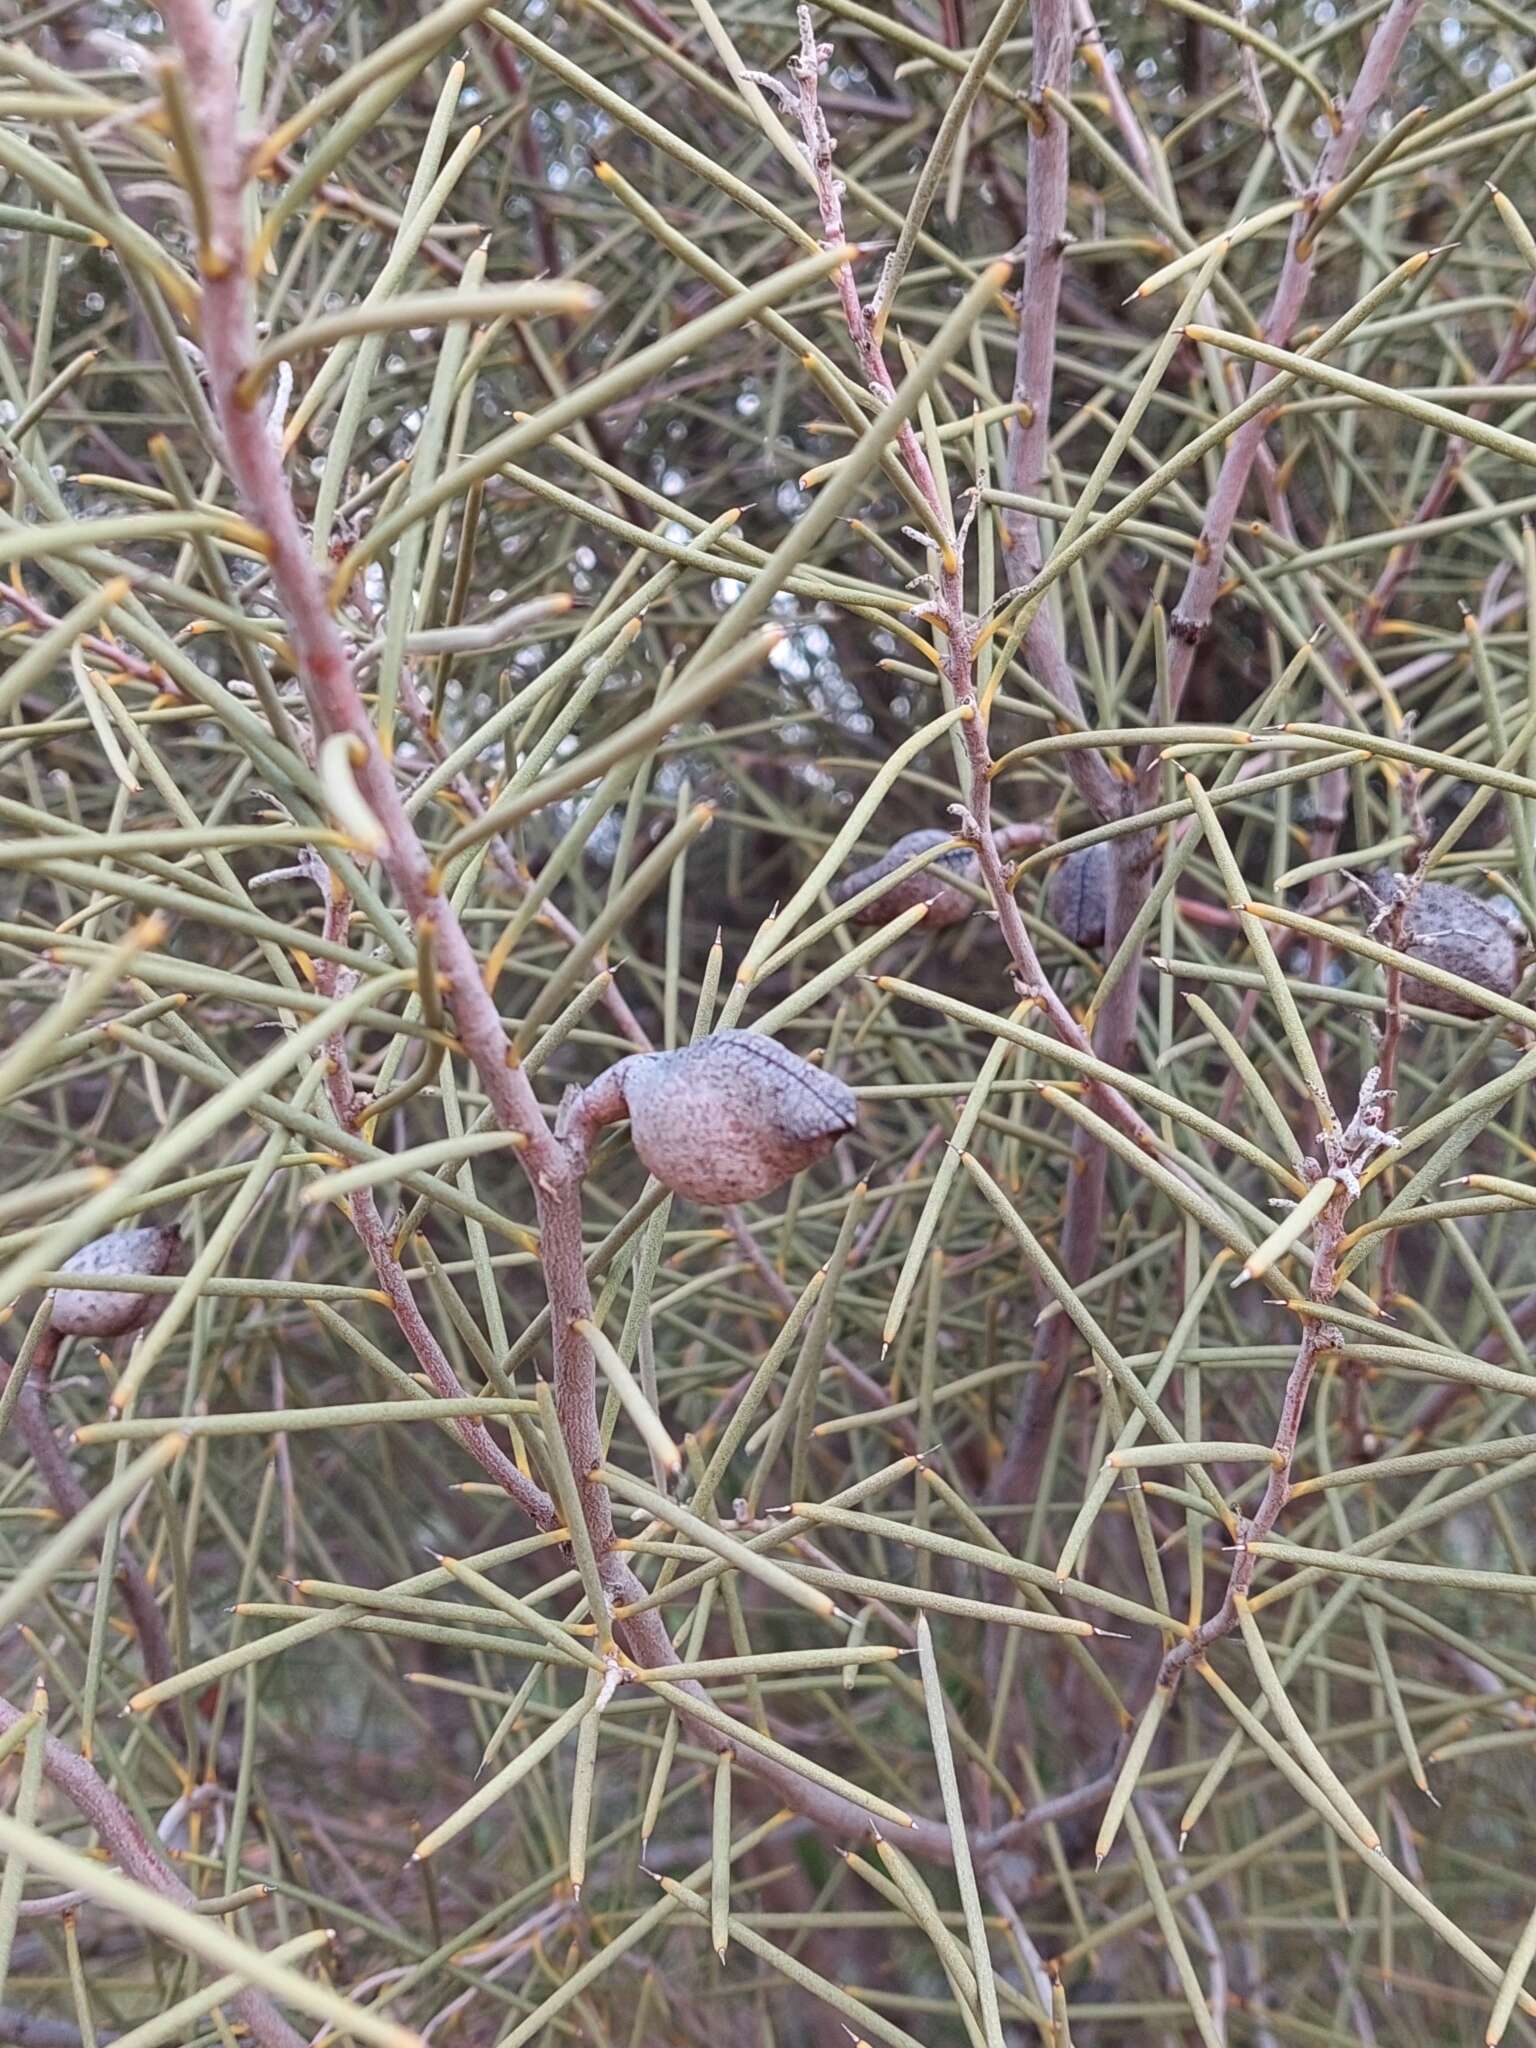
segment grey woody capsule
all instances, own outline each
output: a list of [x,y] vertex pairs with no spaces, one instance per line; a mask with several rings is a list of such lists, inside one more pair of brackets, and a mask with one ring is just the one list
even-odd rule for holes
[[1064,937],[1082,948],[1093,949],[1103,945],[1107,925],[1110,872],[1110,853],[1107,844],[1102,843],[1070,853],[1054,872],[1048,889],[1047,902],[1051,920]]
[[1509,834],[1508,813],[1503,795],[1489,793],[1471,782],[1458,782],[1451,785],[1442,803],[1436,806],[1433,815],[1434,827],[1437,835],[1454,821],[1476,795],[1485,799],[1479,813],[1460,830],[1458,845],[1464,851],[1488,849],[1498,846]]
[[[1431,966],[1457,975],[1499,995],[1511,995],[1519,980],[1521,950],[1527,939],[1516,913],[1449,884],[1422,883],[1412,897],[1405,916],[1402,950]],[[1474,1000],[1405,974],[1402,994],[1409,1003],[1457,1015],[1484,1016],[1487,1009]],[[1410,888],[1407,876],[1379,872],[1364,885],[1379,906],[1371,919],[1370,930],[1380,936],[1394,906]]]
[[674,1193],[714,1207],[763,1197],[824,1155],[858,1123],[858,1102],[846,1084],[764,1034],[728,1029],[674,1051],[631,1056],[608,1075],[628,1113],[634,1149],[649,1172]]
[[[112,1339],[139,1329],[153,1319],[163,1302],[153,1294],[59,1287],[52,1296],[50,1327],[56,1334]],[[68,1273],[160,1276],[174,1269],[181,1250],[181,1232],[176,1226],[147,1226],[114,1232],[89,1242],[65,1262],[62,1270]]]
[[[928,904],[927,929],[945,928],[966,919],[978,907],[972,897],[948,883],[947,875],[973,881],[978,877],[974,854],[966,847],[955,847],[925,868],[903,879],[853,915],[855,923],[881,923],[920,903]],[[915,856],[953,838],[954,834],[932,827],[904,834],[878,859],[857,870],[834,886],[831,892],[834,902],[841,903],[871,886]]]
[[[921,902],[929,905],[924,930],[944,929],[964,921],[982,907],[975,895],[953,884],[957,881],[980,887],[980,869],[973,850],[959,845],[883,893],[852,916],[856,924],[880,924]],[[953,832],[926,827],[903,835],[880,858],[858,869],[834,885],[830,893],[835,904],[844,902],[886,877],[915,856],[955,838]],[[1044,843],[1048,829],[1040,825],[1006,825],[996,828],[993,836],[1000,853],[1006,854],[1019,847]]]

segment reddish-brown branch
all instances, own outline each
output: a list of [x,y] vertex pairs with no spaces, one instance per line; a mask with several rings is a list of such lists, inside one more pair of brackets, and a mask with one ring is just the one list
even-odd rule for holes
[[[1069,0],[1038,0],[1033,10],[1032,107],[1019,311],[1012,400],[1021,409],[1008,433],[1007,486],[1011,492],[1039,497],[1046,483],[1060,306],[1066,253],[1070,138],[1066,121],[1045,96],[1067,92],[1074,40]],[[1076,680],[1049,611],[1041,609],[1027,630],[1022,649],[1026,665],[1076,725],[1088,723]],[[1082,749],[1067,756],[1067,767],[1080,796],[1103,821],[1124,814],[1128,793],[1099,754]],[[1041,565],[1040,526],[1036,516],[1011,508],[1002,514],[1003,546],[1010,582],[1016,587],[1028,582]]]
[[[954,701],[972,712],[961,728],[968,771],[960,833],[970,842],[1008,953],[1018,995],[1041,1006],[1064,1041],[1080,1050],[1091,1050],[1089,1039],[1045,975],[1012,890],[1013,877],[992,818],[992,762],[985,715],[978,701],[975,672],[977,623],[965,607],[965,560],[957,538],[944,547],[932,579],[932,616],[942,640],[941,658]],[[825,241],[832,247],[845,240],[841,189],[833,169],[833,142],[819,102],[819,72],[824,53],[816,41],[808,8],[800,8],[801,53],[793,69],[799,90],[796,105],[807,155],[813,169]],[[860,301],[849,265],[834,273],[842,312],[865,379],[882,403],[894,397],[894,388],[873,323]],[[950,533],[950,509],[918,434],[907,424],[897,437],[896,455],[929,509],[935,533]],[[1151,1128],[1119,1091],[1094,1078],[1089,1084],[1105,1113],[1139,1140],[1151,1139]],[[1091,763],[1111,786],[1101,816],[1121,814],[1127,794],[1096,755],[1083,749],[1068,756],[1069,763]],[[1060,699],[1077,717],[1082,709],[1063,657],[1048,634],[1049,670],[1071,696]]]
[[[1028,185],[1023,277],[1013,396],[1028,412],[1011,430],[1008,481],[1013,492],[1038,496],[1045,484],[1065,250],[1071,136],[1056,102],[1067,93],[1073,48],[1072,0],[1044,0],[1035,9],[1032,84],[1035,118],[1028,144]],[[994,1498],[1012,1503],[1031,1498],[1036,1490],[1052,1414],[1063,1390],[1077,1337],[1069,1318],[1056,1317],[1047,1336],[1045,1366],[1022,1390],[1004,1457],[993,1481]],[[1102,1230],[1108,1163],[1104,1146],[1090,1132],[1074,1133],[1065,1202],[1061,1256],[1067,1277],[1076,1285],[1093,1269]],[[1113,843],[1105,952],[1111,958],[1144,899],[1151,856],[1150,843],[1140,835]],[[1079,692],[1047,610],[1039,611],[1024,642],[1025,660],[1072,718],[1087,723]],[[1139,974],[1135,965],[1118,982],[1095,1027],[1091,1049],[1110,1067],[1126,1064],[1139,998]],[[1074,750],[1075,786],[1101,819],[1124,815],[1133,796],[1100,755]],[[1039,521],[1015,509],[1004,516],[1010,580],[1025,584],[1041,565]],[[1140,143],[1138,162],[1148,151],[1127,103],[1118,110]],[[1078,21],[1093,29],[1091,9],[1081,3]],[[1097,60],[1096,74],[1112,77],[1112,68]]]
[[522,1154],[546,1241],[568,1247],[573,1212],[578,1258],[546,1257],[546,1275],[559,1304],[552,1321],[556,1395],[595,1544],[610,1551],[614,1537],[606,1492],[586,1477],[599,1462],[594,1361],[571,1324],[590,1314],[591,1302],[579,1253],[579,1171],[550,1129],[526,1073],[510,1057],[505,1031],[466,935],[405,809],[390,761],[355,682],[349,648],[333,616],[288,484],[281,448],[259,404],[246,401],[243,382],[255,355],[253,301],[247,270],[241,208],[246,179],[246,148],[238,129],[235,75],[223,28],[202,0],[171,0],[166,16],[181,50],[196,108],[213,220],[213,244],[200,252],[203,346],[209,382],[231,472],[253,522],[263,531],[275,594],[289,625],[297,665],[313,719],[321,735],[347,734],[354,744],[356,782],[386,841],[383,862],[414,928],[430,920],[460,1039],[480,1078],[498,1125],[524,1138]]
[[[1015,431],[1009,486],[1036,494],[1042,485],[1049,422],[1040,416],[1049,404],[1061,262],[1057,245],[1065,230],[1067,134],[1060,117],[1047,107],[1030,142],[1030,215],[1015,394],[1033,408],[1029,423]],[[1319,202],[1345,169],[1385,88],[1421,0],[1394,0],[1367,51],[1337,131],[1320,154],[1306,205],[1298,214],[1264,331],[1290,337],[1303,307],[1315,260],[1308,236]],[[1176,712],[1223,578],[1226,548],[1268,427],[1261,414],[1229,440],[1203,526],[1200,546],[1173,619],[1169,698]],[[1017,1500],[1032,1496],[1048,1436],[1047,1422],[1065,1381],[1073,1334],[1065,1318],[1058,1318],[1049,1335],[1046,1368],[1027,1386],[998,1483],[999,1498]],[[1074,1285],[1091,1271],[1101,1235],[1107,1164],[1097,1140],[1083,1131],[1075,1135],[1061,1248],[1064,1270]],[[1136,833],[1114,842],[1105,956],[1113,958],[1147,898],[1155,852],[1148,836]],[[1128,963],[1097,1022],[1093,1050],[1110,1066],[1124,1066],[1130,1056],[1139,999],[1140,958]],[[1061,26],[1071,0],[1052,0],[1049,38],[1036,11],[1035,91],[1066,90]],[[1035,521],[1014,513],[1015,581],[1023,581],[1039,567]],[[1140,762],[1135,800],[1143,808],[1155,800],[1159,770],[1154,750],[1147,749]],[[1258,365],[1249,389],[1257,391],[1267,379]]]
[[[1410,573],[1421,544],[1411,532],[1441,514],[1460,483],[1469,445],[1459,437],[1448,443],[1438,470],[1407,525],[1411,536],[1390,551],[1372,588],[1357,628],[1359,642],[1368,647],[1380,630],[1403,579]],[[1335,849],[1347,818],[1349,770],[1337,769],[1320,778],[1317,791],[1316,826],[1312,836],[1312,858],[1325,860]],[[1505,341],[1484,382],[1497,386],[1519,371],[1532,352],[1536,310],[1536,285],[1533,281],[1522,300]],[[1327,656],[1340,679],[1347,681],[1355,665],[1351,650],[1334,639]],[[1344,712],[1332,694],[1325,699],[1320,717],[1327,724],[1343,723]],[[1492,411],[1492,401],[1479,401],[1469,408],[1467,416],[1483,420]],[[1328,882],[1321,876],[1310,893],[1308,909],[1314,911]],[[1314,976],[1322,970],[1322,945],[1314,941],[1312,964]]]
[[[1317,257],[1312,235],[1319,204],[1344,173],[1378,105],[1386,95],[1422,0],[1393,0],[1369,42],[1337,128],[1320,152],[1302,205],[1293,220],[1285,258],[1264,325],[1264,338],[1277,346],[1287,346],[1304,307]],[[1226,552],[1255,462],[1270,426],[1263,412],[1237,429],[1228,442],[1203,523],[1198,550],[1171,622],[1174,636],[1169,665],[1169,700],[1175,716],[1187,686],[1197,648],[1205,632],[1224,579]],[[1275,372],[1259,363],[1250,378],[1249,396],[1261,391]]]
[[[1269,1536],[1289,1498],[1292,1467],[1307,1397],[1320,1354],[1340,1340],[1325,1319],[1308,1317],[1286,1385],[1274,1444],[1276,1459],[1257,1509],[1239,1525],[1239,1545],[1222,1602],[1217,1610],[1168,1652],[1158,1676],[1159,1686],[1175,1684],[1185,1668],[1237,1625],[1237,1600],[1248,1592],[1258,1562],[1248,1545]],[[1331,1301],[1336,1290],[1335,1265],[1350,1195],[1343,1189],[1332,1200],[1318,1225],[1309,1299],[1320,1304]]]
[[[1281,273],[1264,325],[1265,338],[1284,346],[1301,315],[1317,255],[1312,236],[1318,205],[1344,172],[1391,80],[1421,0],[1393,0],[1372,36],[1337,129],[1319,155],[1301,207],[1293,221]],[[1254,465],[1263,452],[1270,420],[1263,412],[1240,427],[1228,442],[1202,527],[1198,549],[1171,622],[1174,638],[1169,664],[1169,704],[1176,715],[1187,687],[1197,648],[1206,631],[1224,578],[1226,552]],[[1330,851],[1343,824],[1344,778],[1338,772],[1321,778],[1318,789],[1319,835]],[[1153,750],[1147,749],[1139,765],[1141,802],[1151,802],[1157,770]],[[1260,363],[1252,373],[1248,394],[1260,392],[1274,373]],[[1324,704],[1324,719],[1338,715],[1330,699]]]
[[[1221,1605],[1166,1654],[1157,1680],[1160,1686],[1176,1685],[1185,1669],[1238,1624],[1237,1603],[1251,1585],[1257,1562],[1249,1546],[1270,1536],[1290,1497],[1292,1469],[1311,1383],[1320,1357],[1342,1341],[1326,1315],[1306,1315],[1297,1354],[1287,1379],[1273,1442],[1274,1461],[1259,1505],[1238,1524],[1238,1548]],[[1360,1171],[1383,1146],[1395,1142],[1384,1126],[1388,1099],[1377,1068],[1363,1078],[1356,1115],[1341,1133],[1324,1135],[1327,1169],[1337,1186],[1315,1223],[1307,1298],[1314,1308],[1326,1309],[1337,1294],[1339,1256],[1350,1208],[1358,1195]]]
[[[230,474],[252,521],[265,535],[273,591],[286,619],[301,683],[318,733],[350,736],[357,788],[381,829],[381,860],[413,928],[429,922],[460,1041],[479,1076],[497,1124],[523,1140],[518,1156],[533,1191],[549,1305],[556,1409],[605,1593],[615,1606],[643,1598],[645,1592],[618,1548],[608,1492],[597,1477],[602,1460],[595,1359],[579,1328],[592,1317],[581,1224],[581,1189],[591,1134],[572,1118],[557,1133],[546,1120],[526,1071],[511,1058],[507,1037],[467,936],[404,806],[392,765],[358,690],[348,647],[333,615],[291,492],[280,446],[259,406],[246,402],[245,382],[255,355],[254,309],[242,226],[248,150],[239,130],[237,79],[226,27],[203,0],[166,0],[164,15],[181,54],[195,114],[211,211],[211,243],[199,251],[202,341],[209,384]],[[782,1768],[743,1754],[741,1762],[782,1800],[845,1839],[869,1834],[871,1818],[861,1807]],[[652,1668],[676,1661],[664,1619],[654,1608],[625,1622],[622,1634],[635,1662]],[[905,1843],[917,1853],[947,1861],[952,1852],[947,1827],[920,1820]],[[728,1747],[728,1738],[695,1722],[692,1730],[713,1749]]]
[[[136,1821],[84,1758],[51,1735],[45,1737],[43,1772],[94,1829],[123,1873],[150,1892],[189,1911],[197,1910],[197,1898],[167,1864],[158,1848],[143,1834]],[[264,1993],[249,1988],[232,1996],[228,2007],[242,2019],[252,2039],[265,2048],[306,2048],[302,2038],[283,2018]],[[0,1697],[0,1734],[4,1734],[23,1717],[23,1710]]]
[[[347,1200],[352,1223],[381,1287],[388,1296],[395,1321],[435,1394],[449,1398],[463,1394],[463,1386],[418,1306],[371,1188],[356,1190]],[[556,1527],[561,1517],[548,1495],[520,1471],[481,1421],[472,1417],[454,1420],[452,1430],[472,1457],[542,1531]],[[345,1129],[355,1132],[367,1114],[367,1105],[357,1094],[340,1033],[327,1042],[327,1086],[334,1112]]]
[[[1014,403],[1026,410],[1010,429],[1006,488],[1018,495],[1040,497],[1046,484],[1059,307],[1066,252],[1070,135],[1065,119],[1046,102],[1046,93],[1066,94],[1074,47],[1070,0],[1038,0],[1032,11],[1033,44],[1031,90],[1033,122],[1029,139],[1026,219],[1013,392]],[[1029,582],[1041,568],[1040,524],[1036,515],[1012,508],[1004,514],[1004,532],[1011,579],[1016,586]],[[1066,706],[1080,717],[1081,704]]]
[[1080,51],[1105,98],[1137,172],[1144,184],[1156,190],[1158,181],[1153,153],[1145,128],[1136,113],[1116,67],[1106,59],[1104,37],[1095,15],[1092,0],[1072,0],[1072,15],[1078,34]]
[[[82,650],[124,675],[163,687],[168,679],[156,665],[137,656],[124,646],[95,634],[82,634],[79,641]],[[57,616],[31,596],[19,583],[7,582],[0,590],[0,604],[13,608],[40,630],[48,630],[60,624]]]
[[[1138,983],[1135,972],[1124,977],[1107,1005],[1092,1043],[1045,975],[1012,890],[1013,877],[992,818],[992,756],[975,678],[977,627],[965,606],[965,564],[959,544],[944,549],[932,578],[932,616],[942,637],[942,661],[954,701],[973,710],[962,730],[967,772],[961,831],[971,845],[1010,959],[1014,988],[1044,1011],[1063,1042],[1122,1065],[1137,1013]],[[1010,442],[1009,481],[1015,491],[1036,490],[1045,470],[1067,203],[1068,139],[1065,122],[1042,98],[1047,89],[1065,90],[1073,48],[1068,0],[1040,0],[1034,14],[1036,126],[1031,135],[1028,212],[1014,398],[1023,411]],[[1030,1486],[1075,1338],[1069,1319],[1059,1317],[1050,1335],[1046,1368],[1026,1388],[997,1482],[998,1498],[1016,1500]],[[829,244],[844,238],[841,192],[833,170],[833,142],[817,97],[821,57],[807,11],[802,7],[797,110],[815,180],[824,235]],[[1102,1144],[1083,1133],[1073,1143],[1063,1252],[1075,1280],[1086,1276],[1099,1249],[1107,1164]],[[1047,613],[1040,612],[1025,643],[1025,658],[1071,718],[1084,723],[1082,700]],[[1121,843],[1111,895],[1109,945],[1113,951],[1144,899],[1152,847],[1141,834]],[[837,273],[841,308],[864,375],[882,400],[894,390],[875,331],[847,268]],[[1124,815],[1133,794],[1090,749],[1066,757],[1078,791],[1102,819]],[[949,532],[949,510],[919,437],[908,427],[898,439],[896,452],[942,533]],[[1010,512],[1005,533],[1015,580],[1024,580],[1038,553],[1038,524],[1028,516]],[[1107,1116],[1142,1143],[1153,1138],[1145,1121],[1120,1091],[1094,1077],[1088,1086]]]
[[[1421,546],[1410,530],[1409,537],[1390,551],[1368,599],[1358,627],[1361,640],[1368,642],[1375,636],[1404,578],[1409,574]],[[1536,281],[1531,282],[1518,308],[1499,353],[1483,382],[1496,387],[1520,372],[1536,349]],[[1448,442],[1439,469],[1407,526],[1415,529],[1440,515],[1460,481],[1470,444],[1459,436]],[[1492,400],[1479,400],[1466,409],[1469,419],[1485,420],[1492,410]]]
[[[83,1512],[90,1502],[49,1421],[40,1389],[35,1381],[20,1391],[16,1413],[17,1426],[61,1518],[67,1522]],[[170,1675],[174,1667],[165,1622],[142,1567],[126,1547],[119,1547],[115,1572],[140,1646],[140,1654],[147,1681],[154,1685]],[[182,1731],[173,1713],[165,1717],[166,1732],[179,1744]]]

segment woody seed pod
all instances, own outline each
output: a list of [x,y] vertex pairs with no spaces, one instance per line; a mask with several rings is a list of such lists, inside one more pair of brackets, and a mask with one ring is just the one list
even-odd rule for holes
[[1509,835],[1508,811],[1503,796],[1470,782],[1456,782],[1449,787],[1443,801],[1435,807],[1432,817],[1436,837],[1453,823],[1476,796],[1482,799],[1482,807],[1471,821],[1463,825],[1456,842],[1462,851],[1491,849],[1501,844]]
[[764,1196],[829,1151],[837,1139],[857,1126],[857,1099],[844,1083],[764,1034],[727,1029],[673,1051],[631,1056],[612,1069],[597,1086],[607,1097],[615,1090],[630,1119],[632,1145],[649,1172],[674,1193],[713,1207]]
[[[1499,995],[1511,995],[1519,979],[1521,949],[1527,938],[1516,914],[1450,884],[1422,883],[1410,899],[1405,915],[1401,950],[1431,966],[1457,975]],[[1457,1015],[1480,1017],[1486,1012],[1476,1001],[1406,974],[1402,986],[1403,996],[1409,1003]],[[1384,873],[1372,876],[1365,887],[1378,904],[1369,929],[1380,936],[1395,904],[1410,890],[1407,876]]]
[[[49,1328],[56,1334],[112,1339],[128,1334],[150,1323],[163,1303],[153,1294],[60,1287],[53,1295]],[[89,1242],[66,1261],[62,1270],[69,1273],[111,1274],[159,1276],[174,1269],[181,1249],[181,1233],[177,1226],[148,1226],[113,1232]]]
[[1091,949],[1102,946],[1106,933],[1110,879],[1110,850],[1104,842],[1070,853],[1053,874],[1048,892],[1048,908],[1051,919],[1063,936],[1080,947]]
[[[928,904],[927,929],[945,928],[966,919],[977,906],[971,897],[948,883],[947,875],[975,881],[977,866],[972,850],[960,845],[886,891],[854,914],[852,922],[862,924],[883,922],[920,903]],[[954,837],[941,829],[921,829],[903,835],[879,859],[859,869],[835,885],[831,892],[834,902],[841,903],[874,884],[917,855]]]
[[[972,848],[960,844],[883,893],[853,915],[852,923],[879,924],[922,902],[928,905],[925,930],[945,929],[965,920],[982,906],[966,889],[953,886],[948,877],[980,887],[980,868]],[[833,886],[830,893],[835,904],[846,901],[891,873],[913,857],[954,838],[954,833],[927,827],[903,835],[880,858],[860,868]],[[998,827],[993,835],[999,851],[1005,854],[1017,847],[1042,843],[1047,829],[1039,824]]]

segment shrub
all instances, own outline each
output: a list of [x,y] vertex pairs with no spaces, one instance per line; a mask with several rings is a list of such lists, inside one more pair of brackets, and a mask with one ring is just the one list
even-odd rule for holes
[[1530,1415],[1536,712],[1530,23],[1505,3],[1107,7],[1076,0],[801,10],[645,0],[410,9],[164,0],[158,17],[88,0],[11,19],[0,37],[4,384],[0,720],[4,965],[0,1649],[0,2039],[24,2043],[701,2044],[1532,2041]]

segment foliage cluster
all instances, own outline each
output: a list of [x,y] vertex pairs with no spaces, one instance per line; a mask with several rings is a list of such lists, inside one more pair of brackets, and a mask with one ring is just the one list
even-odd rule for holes
[[8,3],[0,13],[0,995],[0,1350],[0,2042],[737,2048],[1533,2042],[1531,1414],[1536,1036],[1536,382],[1536,33],[1511,0],[901,0],[513,0]]

